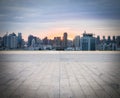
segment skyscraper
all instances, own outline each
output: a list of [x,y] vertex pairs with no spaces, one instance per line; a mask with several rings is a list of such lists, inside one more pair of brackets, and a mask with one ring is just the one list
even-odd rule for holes
[[34,37],[33,35],[29,35],[28,38],[28,47],[31,46],[32,42],[32,41]]
[[116,41],[115,36],[113,36],[112,41],[114,44]]
[[84,33],[83,32],[83,36],[80,40],[80,46],[81,50],[95,50],[95,37],[94,39],[93,34],[89,33],[90,34]]
[[63,35],[63,48],[66,49],[67,47],[67,36],[68,36],[66,31]]
[[99,43],[100,45],[100,36],[97,36],[96,41],[97,46]]
[[61,37],[54,37],[54,42],[53,47],[56,49],[61,49]]
[[43,40],[43,45],[48,45],[48,38],[46,36]]
[[95,41],[95,44],[96,50],[100,50],[100,49],[101,45],[100,47],[101,41],[100,40],[100,36],[98,35]]
[[35,39],[33,38],[31,43],[31,47],[34,48],[35,46]]
[[18,35],[18,48],[21,48],[22,46],[22,33],[19,32]]
[[15,33],[11,33],[13,34],[9,34],[9,48],[12,49],[16,49],[17,47],[18,42],[17,37]]
[[73,44],[74,43],[75,50],[79,50],[80,48],[80,36],[75,36],[74,40]]
[[117,46],[117,50],[120,50],[120,36],[117,36],[116,40]]
[[3,47],[2,48],[3,45],[3,39],[4,38],[0,37],[0,51]]
[[107,44],[110,44],[111,42],[111,37],[109,36],[108,35]]
[[9,40],[8,34],[5,34],[3,37],[3,47],[5,48],[9,48],[9,43],[8,38]]

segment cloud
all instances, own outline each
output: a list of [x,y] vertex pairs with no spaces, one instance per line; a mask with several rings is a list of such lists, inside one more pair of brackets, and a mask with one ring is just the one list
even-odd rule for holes
[[[33,29],[31,28],[40,29],[45,29],[50,28],[56,25],[61,26],[61,25],[66,26],[66,25],[74,28],[80,28],[80,26],[86,27],[85,25],[90,25],[91,22],[89,23],[85,21],[81,21],[83,22],[79,24],[81,25],[76,25],[82,20],[92,20],[98,22],[99,22],[99,20],[103,21],[108,19],[109,20],[114,20],[119,21],[120,19],[120,0],[77,0],[0,0],[0,32],[3,31],[10,31],[8,30],[14,31],[14,30],[18,31],[23,29],[24,31],[27,28]],[[119,24],[117,21],[114,26],[113,24],[111,27],[115,27],[118,28]],[[110,21],[109,23],[107,20],[108,24],[109,24],[113,23]],[[97,23],[93,24],[96,25]]]
[[[67,18],[71,19],[76,18],[99,18],[97,19],[102,18],[120,19],[120,1],[118,0],[113,1],[113,0],[77,0],[33,0],[1,0],[0,3],[0,13],[5,15],[7,16],[5,17],[0,17],[1,19],[1,21],[10,21],[28,22],[28,20],[31,21],[36,21],[38,18],[38,22],[40,20],[48,20],[48,21],[52,19],[62,19]],[[26,18],[25,19],[24,21],[14,20],[14,17],[18,17],[17,16]],[[10,17],[6,17],[8,16]],[[7,20],[5,19],[7,18]]]

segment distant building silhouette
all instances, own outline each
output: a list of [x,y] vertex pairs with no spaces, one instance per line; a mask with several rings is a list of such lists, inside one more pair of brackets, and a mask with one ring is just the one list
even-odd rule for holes
[[34,49],[35,45],[35,39],[33,38],[31,43],[31,47],[33,47]]
[[112,38],[112,43],[115,43],[116,41],[116,39],[114,35]]
[[46,45],[48,45],[49,41],[47,37],[46,36],[43,40],[43,44]]
[[120,36],[108,36],[106,40],[105,36],[104,35],[102,39],[101,40],[99,35],[96,37],[92,36],[95,34],[90,33],[86,33],[86,30],[83,34],[83,37],[77,36],[72,40],[68,40],[68,35],[66,31],[63,35],[63,38],[56,36],[58,37],[54,37],[54,39],[48,39],[47,35],[43,40],[42,38],[42,40],[38,37],[31,35],[28,36],[28,41],[25,42],[23,38],[22,40],[22,33],[18,32],[18,36],[14,33],[9,34],[7,33],[2,37],[0,37],[0,50],[4,50],[9,49],[7,50],[14,49],[18,49],[35,50],[66,50],[66,51],[73,50],[102,50],[107,51],[107,50],[111,51],[120,50]]
[[80,40],[80,46],[81,50],[95,50],[95,36],[94,38],[92,33],[88,33],[84,32],[83,35],[83,36]]
[[97,36],[96,40],[95,41],[95,46],[96,50],[100,50],[101,47],[100,44],[101,43],[100,36]]
[[53,48],[57,49],[61,49],[61,37],[54,37]]
[[2,48],[3,44],[3,39],[4,38],[0,37],[0,50],[3,50],[3,46]]
[[75,50],[80,50],[80,36],[75,36],[74,41],[73,39],[73,43]]
[[22,33],[19,32],[18,35],[18,48],[22,48],[23,41],[22,38]]
[[100,44],[100,36],[97,36],[96,40],[96,44]]
[[29,35],[28,38],[28,47],[31,46],[32,42],[32,41],[34,38],[34,36],[33,35]]
[[102,39],[103,43],[106,43],[106,39],[104,35],[103,37],[103,41]]
[[9,48],[9,40],[8,42],[9,37],[7,33],[3,36],[3,47],[6,48],[4,49]]
[[68,36],[66,31],[63,35],[63,48],[66,49],[67,47],[67,41],[69,40],[67,38]]
[[16,49],[17,47],[18,42],[17,37],[15,33],[11,33],[13,34],[9,34],[8,38],[7,42],[8,40],[7,44],[8,42],[8,48],[12,49]]
[[116,41],[117,46],[117,50],[120,50],[120,36],[117,36]]
[[107,44],[111,43],[111,37],[109,36],[108,35]]

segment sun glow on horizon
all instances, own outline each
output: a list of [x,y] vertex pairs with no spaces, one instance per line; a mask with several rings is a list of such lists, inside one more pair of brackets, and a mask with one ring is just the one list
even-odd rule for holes
[[[78,31],[69,31],[65,30],[63,31],[57,31],[53,32],[55,31],[47,32],[39,32],[41,31],[34,33],[29,33],[31,34],[27,33],[27,34],[23,32],[21,32],[24,40],[27,41],[28,41],[28,36],[31,35],[35,36],[41,39],[44,39],[46,37],[49,39],[53,40],[55,36],[56,37],[61,37],[61,39],[63,39],[63,35],[66,31],[68,35],[68,39],[71,40],[72,40],[76,37],[74,36],[78,36],[82,37],[84,35],[82,35],[84,31],[84,30],[80,32]],[[112,32],[107,33],[104,31],[103,33],[99,32],[95,31],[97,32],[92,32],[92,30],[86,30],[87,33],[91,33],[95,34],[95,37],[99,35],[102,40],[103,35],[104,36],[107,38],[108,36],[112,36],[110,37],[115,36],[119,35],[119,31],[118,33],[110,33]]]
[[[66,32],[68,34],[68,38],[69,40],[73,40],[76,35],[75,33],[71,32],[63,31],[65,32],[51,32],[53,33],[49,32],[43,33],[32,34],[26,35],[22,34],[24,40],[27,41],[28,40],[28,36],[31,35],[35,36],[41,39],[44,39],[46,37],[49,39],[53,40],[55,36],[56,37],[61,37],[62,40],[63,38],[63,34]],[[78,34],[77,33],[77,35],[78,35]],[[79,33],[79,35],[80,35],[80,34]]]
[[[55,33],[48,33],[47,36],[49,39],[54,39],[54,37],[61,37],[61,39],[63,39],[63,35],[65,32],[57,32]],[[75,34],[70,32],[66,32],[68,34],[68,38],[69,40],[73,40],[75,36]]]

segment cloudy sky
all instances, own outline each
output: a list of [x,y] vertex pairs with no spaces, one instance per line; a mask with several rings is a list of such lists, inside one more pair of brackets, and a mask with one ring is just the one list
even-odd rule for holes
[[78,35],[82,36],[82,34],[86,29],[86,32],[95,33],[96,37],[98,35],[102,36],[104,35],[106,36],[111,35],[120,35],[120,0],[0,0],[0,35],[2,36],[7,32],[12,33],[10,32],[14,32],[17,34],[18,32],[22,32],[23,37],[27,40],[27,35],[32,34],[41,38],[48,36],[50,39],[54,36],[61,36],[62,33],[67,32],[68,32],[69,38],[73,38],[73,36]]

